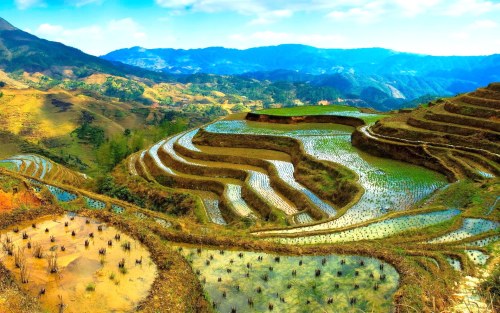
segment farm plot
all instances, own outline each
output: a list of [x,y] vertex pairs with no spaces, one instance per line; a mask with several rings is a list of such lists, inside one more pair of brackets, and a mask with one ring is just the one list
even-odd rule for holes
[[275,192],[270,183],[270,179],[268,175],[255,171],[249,171],[250,175],[248,181],[249,186],[254,189],[257,193],[261,195],[263,199],[267,200],[270,204],[284,212],[288,215],[292,215],[298,212],[297,207],[293,206],[283,197]]
[[[359,201],[348,210],[345,214],[334,220],[304,227],[268,232],[272,233],[296,233],[345,227],[379,217],[391,211],[409,210],[415,203],[428,196],[437,189],[446,185],[444,176],[424,168],[401,162],[371,156],[351,146],[350,137],[353,128],[340,125],[318,125],[314,124],[284,125],[279,125],[241,121],[220,121],[206,127],[207,131],[222,133],[241,134],[261,134],[292,137],[301,141],[307,153],[319,159],[338,163],[351,169],[359,175],[359,182],[363,187],[365,192]],[[294,129],[299,125],[301,129]]]
[[319,115],[332,115],[343,116],[356,117],[362,119],[367,123],[371,123],[387,115],[379,114],[364,113],[359,111],[359,109],[353,107],[340,105],[329,105],[327,106],[309,106],[295,107],[275,109],[267,109],[258,111],[255,113],[261,114],[265,114],[279,116],[296,116]]
[[4,232],[0,240],[3,247],[0,260],[14,275],[20,286],[33,296],[37,297],[47,312],[59,312],[62,305],[65,312],[121,312],[133,310],[148,294],[157,272],[156,266],[152,261],[149,253],[139,242],[111,227],[98,221],[70,215],[53,219],[38,220],[21,225],[13,225],[10,230]]
[[[249,187],[253,189],[258,194],[272,205],[286,214],[291,215],[298,213],[298,209],[287,199],[282,195],[276,192],[272,186],[268,175],[254,170],[245,170],[249,174],[247,183]],[[164,145],[164,150],[179,161],[185,163],[198,166],[207,166],[201,162],[191,162],[183,158],[177,154],[173,147],[174,143],[176,142],[193,151],[200,151],[191,142],[192,138],[196,135],[197,129],[180,136],[174,137]],[[225,163],[221,163],[220,167],[226,167]],[[188,141],[191,143],[186,143]]]
[[295,237],[267,238],[266,240],[287,244],[299,245],[308,244],[321,244],[330,243],[349,242],[365,240],[374,240],[384,238],[402,233],[402,232],[420,229],[438,224],[444,221],[449,220],[461,212],[455,209],[448,210],[412,215],[408,215],[385,220],[364,226],[337,232],[307,236]]
[[499,240],[500,240],[500,236],[493,236],[477,240],[467,243],[467,245],[473,246],[484,247],[489,245]]
[[92,209],[98,210],[102,210],[106,208],[106,203],[102,202],[102,201],[90,198],[86,196],[83,197],[85,201],[87,206]]
[[461,227],[458,229],[442,236],[433,239],[428,241],[428,243],[444,243],[458,241],[477,235],[484,233],[489,231],[498,229],[500,227],[500,223],[484,219],[465,218]]
[[244,134],[268,135],[293,137],[298,136],[314,136],[337,135],[343,135],[352,133],[353,129],[352,127],[338,124],[326,124],[318,123],[296,124],[292,125],[286,124],[273,124],[236,120],[229,121],[220,121],[210,124],[205,127],[206,131],[215,133]]
[[[158,150],[161,148],[174,157],[179,161],[190,164],[194,164],[177,155],[177,154],[173,148],[173,144],[184,134],[180,134],[168,140],[163,140],[157,143],[146,152],[151,156],[158,167],[162,169],[166,173],[172,175],[179,175],[164,164],[158,155]],[[241,186],[233,184],[227,184],[225,196],[230,200],[238,214],[242,216],[250,216],[255,217],[251,210],[244,200],[241,197]],[[208,215],[212,221],[217,224],[226,224],[219,207],[218,208],[219,202],[217,199],[206,199],[202,196],[204,204]],[[145,150],[141,155],[141,160],[144,158]],[[213,206],[217,204],[217,207]]]
[[335,209],[330,205],[325,202],[308,189],[296,181],[294,175],[294,165],[290,162],[281,161],[275,160],[266,160],[272,163],[276,169],[280,178],[290,186],[295,189],[305,194],[313,203],[330,217],[334,216],[336,213]]
[[23,161],[22,160],[12,159],[3,159],[5,160],[0,160],[0,166],[8,169],[14,171],[19,172],[23,163]]
[[461,271],[462,270],[462,266],[460,260],[457,259],[452,257],[446,257],[446,259],[450,265],[451,265],[453,269],[457,271]]
[[[25,174],[42,178],[46,174],[47,170],[47,163],[45,159],[35,155],[25,154],[27,155],[17,155],[13,156],[8,159],[2,161],[11,162],[16,164],[16,171],[21,171],[22,164],[24,163],[23,175]],[[37,174],[41,165],[42,167],[42,171],[38,176]],[[33,170],[28,170],[32,164],[33,166]]]
[[227,184],[224,196],[230,201],[235,209],[237,214],[243,217],[248,217],[254,219],[256,218],[248,204],[243,200],[242,195],[242,187],[239,185],[231,184]]
[[111,207],[112,212],[117,214],[121,214],[125,212],[125,209],[121,206],[114,204],[112,204]]
[[[161,160],[158,155],[158,151],[162,145],[166,142],[166,140],[162,140],[157,143],[150,148],[147,152],[153,159],[156,165],[166,173],[168,174],[175,175],[175,173],[169,167],[165,166]],[[141,161],[142,159],[143,161],[145,152],[141,153]]]
[[192,141],[194,137],[198,132],[199,129],[195,129],[186,133],[181,137],[180,136],[179,140],[176,142],[180,145],[192,151],[201,151],[193,145]]
[[221,225],[225,225],[227,224],[223,217],[219,208],[219,200],[217,199],[213,199],[203,198],[202,200],[210,219],[213,223]]
[[465,252],[472,262],[477,265],[485,265],[489,258],[489,255],[482,252],[483,251],[475,250],[465,250]]
[[374,258],[344,255],[310,256],[287,256],[253,252],[178,248],[183,256],[187,259],[198,276],[207,295],[215,310],[219,312],[358,312],[390,312],[392,308],[392,298],[398,286],[399,275],[393,267]]
[[78,196],[75,194],[62,189],[51,185],[45,185],[51,193],[53,195],[54,195],[59,202],[69,202],[75,200]]
[[33,173],[28,171],[30,168],[33,162],[30,160],[23,160],[24,169],[23,167],[22,172],[22,173],[26,175],[32,175]]
[[300,213],[294,216],[295,222],[298,224],[304,224],[314,222],[314,221],[310,215],[308,213],[304,212],[305,213]]
[[[45,157],[33,154],[20,154],[0,161],[1,164],[10,164],[9,169],[39,179],[44,179],[56,181],[71,181],[76,182],[87,178],[85,175],[68,169],[61,165],[56,164]],[[64,173],[59,177],[55,177],[60,173]]]
[[176,152],[173,147],[176,141],[183,136],[183,134],[179,134],[179,135],[173,137],[167,140],[163,146],[162,144],[162,149],[174,159],[180,162],[187,164],[204,167],[205,165],[188,161],[176,153]]

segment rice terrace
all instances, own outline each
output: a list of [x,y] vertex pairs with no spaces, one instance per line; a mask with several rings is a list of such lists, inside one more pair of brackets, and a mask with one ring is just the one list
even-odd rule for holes
[[[206,48],[194,49],[120,49],[98,57],[57,42],[41,39],[0,19],[0,313],[37,312],[79,313],[84,312],[221,312],[407,312],[492,313],[500,311],[500,88],[499,55],[445,57],[398,52],[382,48],[334,49],[287,44],[249,49]],[[264,15],[247,25],[275,25],[267,19],[294,19],[294,13],[319,14],[316,4],[305,10],[297,0],[289,14],[261,1],[249,1],[256,7],[248,12],[232,3],[223,9],[195,0],[178,5],[171,1],[152,1],[156,4],[131,4],[127,9],[172,11],[169,19],[230,12],[242,18],[260,12]],[[97,6],[112,16],[109,1],[27,2],[17,1],[8,8],[12,15],[37,11],[75,14]],[[100,28],[93,48],[107,40],[147,40],[131,17]],[[50,36],[59,26],[47,24],[33,32]],[[59,32],[63,42],[83,29]],[[328,18],[343,21],[341,11],[333,11]],[[130,37],[114,33],[117,29],[129,29]],[[234,41],[261,38],[232,35]],[[117,0],[115,9],[126,5]]]

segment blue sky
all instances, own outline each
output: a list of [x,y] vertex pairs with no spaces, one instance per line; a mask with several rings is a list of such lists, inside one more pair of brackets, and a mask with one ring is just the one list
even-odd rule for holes
[[383,47],[400,51],[439,55],[480,55],[500,53],[500,0],[181,0],[0,0],[0,15],[14,25],[40,37],[65,43],[95,55],[101,55],[116,49],[137,46],[149,48],[198,48],[212,46],[244,48],[285,43],[298,43],[327,48]]

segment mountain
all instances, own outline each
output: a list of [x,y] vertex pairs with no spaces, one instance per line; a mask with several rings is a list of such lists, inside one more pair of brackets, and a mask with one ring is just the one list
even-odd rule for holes
[[[295,44],[252,48],[243,50],[219,47],[212,47],[200,49],[147,49],[138,47],[116,50],[101,57],[106,60],[117,61],[153,70],[159,70],[171,73],[181,73],[190,74],[199,72],[204,73],[234,75],[252,72],[267,72],[279,70],[286,70],[315,75],[346,73],[356,73],[366,75],[399,75],[403,74],[418,76],[446,76],[446,73],[460,71],[467,72],[492,68],[498,69],[500,55],[484,56],[434,56],[399,52],[381,48],[339,49],[325,49]],[[500,75],[497,70],[492,74]]]
[[95,73],[106,73],[114,75],[125,76],[130,75],[160,79],[166,76],[150,71],[116,62],[111,62],[85,53],[75,48],[56,42],[45,40],[23,31],[15,27],[4,19],[0,17],[0,69],[7,72],[24,71],[32,73],[39,72],[52,76],[59,77],[65,76],[74,77],[83,77]]
[[387,109],[424,96],[449,96],[470,91],[494,81],[500,80],[500,55],[482,56],[435,56],[405,53],[379,48],[349,49],[323,49],[302,45],[280,45],[240,50],[217,47],[187,50],[179,49],[147,49],[136,47],[114,51],[101,57],[107,60],[116,61],[153,70],[169,73],[181,73],[185,74],[204,73],[223,75],[241,75],[245,77],[261,80],[297,82],[308,82],[316,86],[327,86],[335,88],[346,98],[358,99],[369,105],[382,109]]

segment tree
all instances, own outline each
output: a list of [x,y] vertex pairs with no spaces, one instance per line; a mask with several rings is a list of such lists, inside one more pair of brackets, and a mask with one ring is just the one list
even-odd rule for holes
[[82,125],[87,124],[91,124],[93,123],[95,119],[95,115],[92,113],[88,111],[81,111],[81,115],[79,121],[80,124]]

